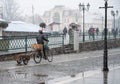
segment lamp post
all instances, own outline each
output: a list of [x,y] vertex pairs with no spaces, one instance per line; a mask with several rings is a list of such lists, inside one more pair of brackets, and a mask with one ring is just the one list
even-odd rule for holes
[[111,13],[111,14],[114,18],[114,30],[115,28],[115,16],[119,15],[118,14],[118,10],[116,10],[116,12],[112,10]]
[[104,0],[105,2],[105,7],[98,7],[100,8],[104,8],[105,10],[105,25],[104,34],[105,32],[104,39],[104,50],[103,63],[103,71],[109,71],[108,66],[108,56],[107,43],[107,31],[108,33],[107,26],[107,8],[113,8],[113,6],[108,6],[108,5],[107,1],[109,0]]
[[90,4],[89,3],[86,5],[83,4],[85,3],[81,4],[80,2],[79,6],[79,10],[82,11],[83,11],[83,42],[85,42],[85,30],[84,26],[85,22],[85,18],[84,13],[85,15],[85,10],[88,11],[90,7]]

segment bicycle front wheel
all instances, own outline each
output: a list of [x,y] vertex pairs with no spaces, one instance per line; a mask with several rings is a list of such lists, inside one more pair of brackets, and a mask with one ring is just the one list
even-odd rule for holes
[[36,52],[33,54],[33,58],[35,62],[36,63],[40,63],[42,58],[42,54],[43,53],[39,52],[40,53]]
[[47,51],[46,49],[47,60],[50,62],[54,61],[53,60],[53,56],[52,51],[48,49]]

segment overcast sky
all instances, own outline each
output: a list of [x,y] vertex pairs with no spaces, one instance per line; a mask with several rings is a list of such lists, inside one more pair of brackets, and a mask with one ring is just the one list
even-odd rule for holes
[[[50,10],[51,9],[56,5],[63,5],[68,8],[74,9],[78,9],[78,5],[79,3],[83,3],[87,4],[89,2],[91,6],[90,9],[90,11],[98,11],[102,12],[104,10],[98,8],[105,5],[103,4],[105,3],[104,0],[16,0],[18,4],[19,4],[21,9],[23,10],[21,11],[25,14],[27,14],[31,15],[32,13],[32,4],[34,7],[34,12],[39,14],[42,15],[43,15],[44,11]],[[108,0],[109,7],[110,6],[114,6],[115,11],[116,10],[120,9],[120,0]],[[113,9],[108,9],[111,10]]]

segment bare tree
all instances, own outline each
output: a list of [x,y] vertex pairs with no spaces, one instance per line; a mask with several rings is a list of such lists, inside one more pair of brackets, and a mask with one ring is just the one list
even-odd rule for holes
[[12,20],[18,20],[20,17],[19,7],[17,3],[13,0],[0,0],[1,3],[3,7],[3,18],[9,21]]

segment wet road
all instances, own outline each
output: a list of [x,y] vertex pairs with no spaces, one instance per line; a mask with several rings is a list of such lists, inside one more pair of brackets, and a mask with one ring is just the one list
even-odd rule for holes
[[[93,51],[91,52],[85,52],[74,54],[68,54],[56,56],[54,56],[54,61],[51,63],[46,62],[48,61],[42,60],[43,61],[39,64],[35,64],[32,59],[30,61],[28,65],[16,65],[16,63],[15,61],[5,62],[1,62],[0,65],[1,65],[0,70],[0,84],[39,84],[43,81],[45,81],[45,84],[51,84],[53,83],[48,82],[58,78],[69,76],[74,77],[76,74],[81,73],[92,70],[101,69],[102,71],[102,67],[103,51]],[[117,66],[120,66],[120,53],[119,51],[120,49],[109,50],[109,68],[113,68]],[[6,66],[9,65],[11,66]]]

